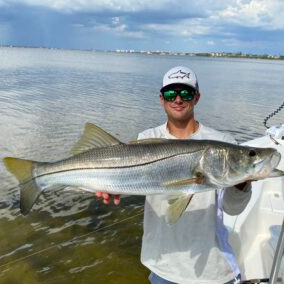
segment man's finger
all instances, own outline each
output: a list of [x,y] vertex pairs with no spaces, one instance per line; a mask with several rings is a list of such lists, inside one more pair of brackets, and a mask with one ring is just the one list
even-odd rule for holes
[[110,198],[104,198],[103,201],[104,204],[109,204],[110,202]]
[[120,195],[114,195],[114,204],[117,205],[120,203]]
[[101,198],[102,196],[102,192],[95,192],[95,196],[98,198]]
[[102,197],[105,199],[110,199],[110,195],[108,193],[104,192],[102,192]]

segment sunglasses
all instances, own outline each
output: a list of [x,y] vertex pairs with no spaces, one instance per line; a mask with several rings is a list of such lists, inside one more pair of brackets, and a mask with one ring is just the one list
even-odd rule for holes
[[167,90],[162,92],[162,94],[165,100],[169,102],[174,102],[177,96],[177,95],[181,95],[180,96],[183,101],[189,101],[193,100],[194,97],[196,93],[197,92],[193,89],[184,89],[180,90]]

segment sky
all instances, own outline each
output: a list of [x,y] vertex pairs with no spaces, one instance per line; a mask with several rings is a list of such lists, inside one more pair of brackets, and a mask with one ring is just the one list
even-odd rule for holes
[[181,52],[237,52],[259,54],[284,55],[284,0],[143,0],[21,0],[0,0],[0,45],[26,46],[75,49],[114,50],[121,49],[139,51],[143,50]]

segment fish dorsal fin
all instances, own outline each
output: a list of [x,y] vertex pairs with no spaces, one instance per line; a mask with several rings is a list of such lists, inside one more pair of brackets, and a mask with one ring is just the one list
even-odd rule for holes
[[169,207],[168,207],[166,219],[167,223],[171,225],[177,222],[177,221],[181,216],[186,209],[191,200],[193,196],[193,194],[189,194],[183,193],[178,195],[170,197],[168,200]]
[[85,126],[84,132],[81,138],[75,145],[72,150],[72,154],[74,155],[85,152],[91,149],[96,148],[110,146],[121,144],[121,142],[117,139],[99,127],[91,123],[86,123]]
[[169,140],[170,139],[160,138],[150,138],[148,139],[143,139],[130,141],[129,144],[142,144],[155,143],[159,143],[164,142]]

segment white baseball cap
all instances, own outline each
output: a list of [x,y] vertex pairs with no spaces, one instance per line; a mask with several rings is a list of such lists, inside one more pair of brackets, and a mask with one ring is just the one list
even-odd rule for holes
[[163,91],[165,87],[168,87],[169,85],[176,84],[183,84],[191,87],[198,91],[199,89],[198,83],[196,75],[193,70],[183,66],[178,66],[171,69],[164,75],[163,80],[161,91]]

